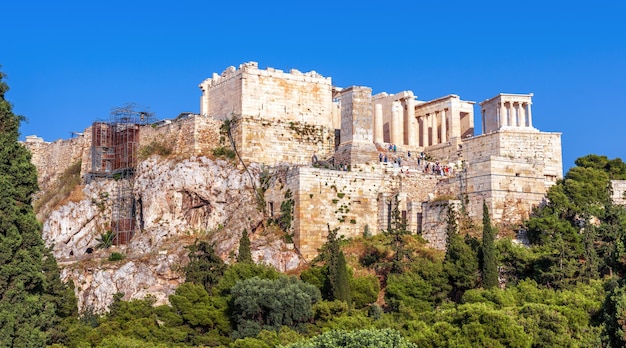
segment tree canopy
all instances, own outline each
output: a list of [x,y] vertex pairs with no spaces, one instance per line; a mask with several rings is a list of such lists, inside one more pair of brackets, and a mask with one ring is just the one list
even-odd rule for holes
[[38,190],[36,169],[30,162],[31,156],[27,149],[18,142],[19,126],[24,118],[13,113],[11,104],[4,98],[9,86],[3,81],[4,74],[0,71],[0,346],[40,346],[64,341],[64,334],[60,327],[66,318],[77,313],[76,302],[72,292],[60,281],[58,268],[52,254],[44,245],[41,235],[41,227],[36,219],[31,203],[33,194]]

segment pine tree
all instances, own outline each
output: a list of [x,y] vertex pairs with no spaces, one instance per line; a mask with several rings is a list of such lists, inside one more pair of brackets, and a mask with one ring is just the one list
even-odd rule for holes
[[495,230],[491,224],[490,220],[489,211],[485,201],[483,201],[483,225],[482,248],[483,259],[482,274],[483,286],[487,289],[498,286],[498,275],[495,244]]
[[38,188],[36,169],[30,162],[30,152],[18,142],[20,122],[25,118],[13,114],[11,105],[5,98],[5,94],[8,90],[8,85],[2,81],[4,74],[0,72],[0,346],[6,347],[21,346],[42,346],[63,341],[64,335],[59,328],[63,320],[77,313],[75,298],[60,279],[56,261],[49,250],[45,248],[41,233],[41,226],[36,219],[31,203],[32,197]]
[[242,235],[240,239],[238,254],[237,258],[237,262],[242,263],[253,263],[250,246],[250,240],[246,229],[244,229]]

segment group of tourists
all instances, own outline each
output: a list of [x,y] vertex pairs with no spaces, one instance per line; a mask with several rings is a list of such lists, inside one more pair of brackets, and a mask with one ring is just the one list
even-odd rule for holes
[[[427,161],[427,155],[422,151],[417,157],[413,157],[410,149],[407,153],[407,160],[405,165],[410,168],[411,166],[411,162],[416,162],[416,168],[424,173],[442,176],[454,175],[451,166],[443,165],[438,161],[433,162]],[[387,152],[379,152],[378,158],[380,163],[388,166],[390,165],[394,168],[400,168],[400,172],[404,172],[403,163],[403,158],[401,155],[397,155],[397,146],[394,144],[390,144],[387,148],[392,155],[388,156]],[[334,163],[327,163],[322,166],[315,151],[311,159],[312,165],[317,167],[319,166],[342,171],[346,171],[350,170],[348,165],[341,163],[335,165]]]

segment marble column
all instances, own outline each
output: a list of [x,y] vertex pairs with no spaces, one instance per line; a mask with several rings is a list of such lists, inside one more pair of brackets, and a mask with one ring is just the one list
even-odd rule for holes
[[482,110],[482,130],[481,134],[485,134],[486,124],[486,111],[484,110]]
[[391,113],[391,126],[390,132],[391,138],[390,136],[391,143],[398,145],[403,145],[402,116],[402,108],[399,101],[393,101],[391,108],[392,108]]
[[383,125],[383,109],[381,104],[375,104],[374,125],[374,142],[380,143],[384,142]]
[[437,122],[436,113],[434,113],[429,116],[430,124],[430,129],[431,141],[430,145],[434,145],[438,144],[437,139]]
[[526,111],[527,121],[528,127],[533,127],[532,122],[531,108],[531,104],[529,103],[527,103],[526,106]]
[[445,109],[441,111],[441,143],[443,143],[447,142],[447,124],[446,126],[447,118],[447,114]]
[[504,102],[503,101],[500,105],[500,113],[501,127],[506,127],[509,125],[508,122],[508,115],[506,107]]
[[517,122],[517,126],[519,127],[523,127],[525,126],[525,122],[524,117],[522,112],[521,103],[517,102],[519,103],[514,104],[516,105],[515,109],[516,109]]
[[406,103],[407,113],[406,117],[408,118],[408,127],[403,131],[408,132],[408,146],[412,147],[416,146],[418,141],[416,140],[417,136],[417,131],[415,113],[415,100],[411,97],[406,99]]
[[427,115],[424,115],[419,117],[419,118],[421,125],[421,129],[420,127],[421,132],[421,136],[422,142],[421,146],[423,147],[427,147],[428,145],[428,130]]

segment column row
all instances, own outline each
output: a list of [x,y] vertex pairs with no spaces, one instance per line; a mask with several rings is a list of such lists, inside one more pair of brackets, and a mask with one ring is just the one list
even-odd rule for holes
[[505,127],[533,127],[532,122],[531,105],[530,103],[508,102],[503,102],[499,104],[499,108],[496,110],[498,123],[498,128]]

